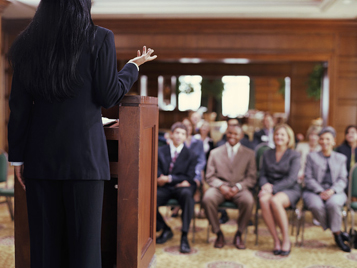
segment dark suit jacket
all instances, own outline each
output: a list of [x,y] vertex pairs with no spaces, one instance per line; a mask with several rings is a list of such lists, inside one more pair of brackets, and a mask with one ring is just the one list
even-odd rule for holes
[[253,136],[253,140],[254,146],[256,146],[261,143],[265,141],[262,141],[262,136],[266,135],[266,133],[264,129],[262,129],[260,130],[255,132]]
[[[172,188],[176,185],[186,180],[192,185],[195,185],[194,179],[195,175],[195,169],[197,162],[197,156],[190,150],[185,146],[184,146],[177,158],[171,173],[172,178],[172,182],[164,185],[166,187]],[[157,175],[159,178],[162,174],[165,175],[169,175],[169,169],[171,161],[170,145],[164,145],[158,149],[158,170]]]
[[84,48],[77,65],[77,70],[83,81],[82,85],[74,85],[78,96],[61,102],[50,103],[39,96],[29,95],[21,82],[21,74],[17,73],[15,68],[9,104],[11,111],[8,130],[9,150],[9,162],[24,162],[24,178],[72,180],[109,180],[110,176],[108,155],[105,136],[101,120],[101,106],[108,108],[118,104],[121,99],[130,89],[138,76],[138,70],[134,64],[126,64],[121,71],[117,73],[117,59],[113,33],[109,30],[97,26],[93,51],[88,43]]
[[[346,165],[348,174],[349,174],[351,167],[351,147],[345,140],[341,145],[337,147],[336,151],[346,156],[347,158]],[[355,148],[355,162],[357,159],[357,148]]]

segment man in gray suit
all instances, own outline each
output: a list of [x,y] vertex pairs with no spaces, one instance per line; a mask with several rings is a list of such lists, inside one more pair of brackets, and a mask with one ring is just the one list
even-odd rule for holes
[[240,144],[240,140],[243,136],[243,132],[240,126],[237,125],[233,126],[229,126],[227,130],[227,140],[226,144],[211,151],[207,166],[206,177],[207,183],[211,186],[206,192],[203,198],[202,203],[209,221],[212,226],[212,231],[217,234],[217,238],[213,247],[220,248],[224,247],[224,236],[220,229],[220,225],[218,219],[218,205],[226,200],[234,202],[239,207],[238,230],[234,238],[233,244],[239,249],[246,249],[242,238],[242,234],[247,226],[252,213],[254,202],[254,198],[249,188],[253,188],[256,182],[256,168],[254,151]]
[[344,191],[347,183],[346,157],[339,153],[332,151],[335,144],[335,130],[331,127],[325,127],[319,134],[319,143],[322,148],[320,152],[312,152],[308,154],[305,169],[305,182],[306,186],[303,195],[303,200],[305,205],[319,222],[324,230],[330,228],[334,236],[336,244],[345,252],[351,252],[350,247],[343,242],[348,241],[348,236],[340,231],[342,220],[341,210],[347,199],[347,197]]

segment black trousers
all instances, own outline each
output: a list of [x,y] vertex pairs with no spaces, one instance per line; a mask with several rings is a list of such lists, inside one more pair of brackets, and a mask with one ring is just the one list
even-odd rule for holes
[[26,179],[26,191],[30,236],[31,268],[101,268],[101,227],[104,181],[82,181],[60,180],[46,180]]
[[179,204],[182,210],[182,231],[188,233],[191,220],[193,216],[194,210],[194,202],[193,195],[196,190],[196,185],[192,185],[189,187],[180,187],[176,188],[170,187],[158,187],[157,190],[157,230],[161,230],[166,224],[162,216],[159,212],[158,208],[166,204],[168,200],[172,198],[177,199]]

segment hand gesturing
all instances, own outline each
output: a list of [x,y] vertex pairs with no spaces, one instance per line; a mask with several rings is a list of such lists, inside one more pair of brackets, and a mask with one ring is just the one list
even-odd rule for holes
[[135,63],[139,66],[145,63],[146,62],[151,61],[157,58],[157,55],[153,55],[151,54],[155,51],[151,48],[147,49],[146,46],[143,46],[143,50],[142,54],[140,50],[137,51],[137,57],[130,60],[129,62],[131,62]]

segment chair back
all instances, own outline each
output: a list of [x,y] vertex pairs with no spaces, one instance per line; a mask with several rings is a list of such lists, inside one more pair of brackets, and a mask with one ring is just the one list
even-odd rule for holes
[[258,171],[260,170],[261,166],[261,161],[263,153],[268,150],[271,149],[268,145],[264,144],[261,146],[257,145],[260,147],[258,148],[256,148],[256,155],[255,153],[256,159],[256,166]]
[[355,163],[353,167],[351,169],[349,175],[348,193],[348,202],[347,206],[351,208],[352,201],[352,197],[353,197],[357,198],[357,163]]
[[0,155],[0,183],[5,182],[7,181],[8,171],[8,165],[7,154],[4,152],[3,151]]

